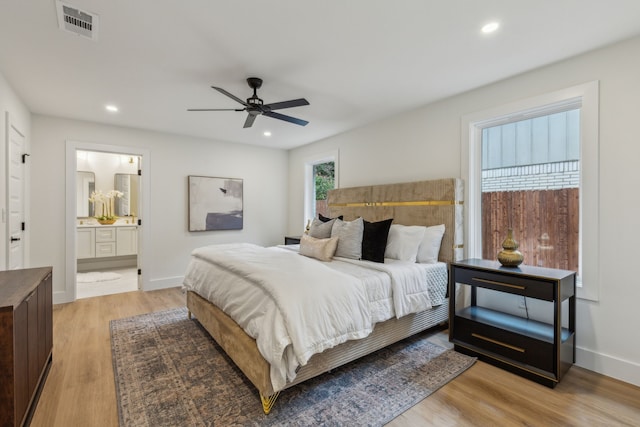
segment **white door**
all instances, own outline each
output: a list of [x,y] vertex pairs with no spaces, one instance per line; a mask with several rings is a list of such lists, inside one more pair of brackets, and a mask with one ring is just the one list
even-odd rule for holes
[[[135,204],[130,204],[131,214],[135,222],[137,218],[141,218],[141,213],[144,214],[141,209],[142,205],[142,199],[141,194],[143,174],[142,173],[142,156],[137,156],[136,160],[138,167],[138,179],[134,180],[130,185],[131,194],[135,194]],[[137,253],[138,271],[140,273],[142,266],[141,259],[139,250],[142,236],[141,229],[141,225],[135,230],[135,252]],[[138,289],[143,289],[142,284],[142,275],[138,273]]]
[[22,162],[24,151],[25,136],[12,125],[10,125],[8,147],[8,208],[9,212],[8,219],[8,251],[7,268],[10,270],[23,268],[24,258],[23,226],[24,222],[24,165]]

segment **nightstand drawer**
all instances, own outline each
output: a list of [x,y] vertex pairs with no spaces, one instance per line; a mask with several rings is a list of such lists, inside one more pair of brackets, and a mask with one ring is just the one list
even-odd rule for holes
[[460,268],[456,268],[455,273],[455,278],[456,282],[472,285],[509,293],[550,301],[554,301],[554,283],[542,280],[531,279],[519,276],[510,276],[503,274],[497,274],[480,270]]
[[453,341],[468,344],[490,352],[496,355],[534,367],[547,372],[554,372],[553,344],[535,339],[464,318],[456,316]]

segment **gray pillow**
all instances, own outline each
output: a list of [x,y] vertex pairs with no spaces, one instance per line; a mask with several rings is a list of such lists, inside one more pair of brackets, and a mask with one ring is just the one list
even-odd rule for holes
[[331,237],[338,237],[338,245],[335,254],[336,257],[342,257],[354,259],[361,259],[362,255],[362,245],[364,225],[363,218],[360,217],[355,220],[348,222],[337,219],[334,223],[331,233]]
[[309,230],[309,236],[316,238],[331,238],[332,229],[333,225],[336,220],[334,219],[324,222],[318,219],[319,218],[314,218]]

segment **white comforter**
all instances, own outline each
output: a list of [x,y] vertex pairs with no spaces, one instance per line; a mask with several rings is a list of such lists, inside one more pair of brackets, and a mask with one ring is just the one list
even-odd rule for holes
[[[390,277],[395,315],[398,318],[432,308],[431,300],[428,289],[429,283],[426,278],[424,265],[407,262],[380,263],[370,262],[366,262],[367,269],[368,268],[387,273]],[[339,259],[344,262],[362,264],[362,261],[358,261],[344,258]]]
[[[265,248],[249,244],[230,244],[204,247],[193,251],[194,260],[201,260],[216,266],[218,270],[228,270],[259,288],[261,294],[273,301],[273,305],[255,301],[256,292],[239,286],[239,282],[231,275],[217,275],[216,284],[206,291],[198,289],[198,275],[206,273],[197,265],[188,269],[184,284],[186,288],[194,290],[207,298],[228,314],[256,340],[260,352],[271,365],[271,380],[275,391],[282,389],[286,383],[294,378],[297,367],[306,364],[311,356],[348,340],[366,337],[373,330],[366,291],[362,283],[355,278],[329,268],[324,264],[277,247]],[[248,304],[243,299],[254,301]]]

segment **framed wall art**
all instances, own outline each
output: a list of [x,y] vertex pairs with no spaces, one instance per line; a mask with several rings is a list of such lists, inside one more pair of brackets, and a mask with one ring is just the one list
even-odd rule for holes
[[188,214],[189,226],[189,231],[230,230],[243,229],[243,179],[196,176],[188,176],[188,190],[189,210]]

